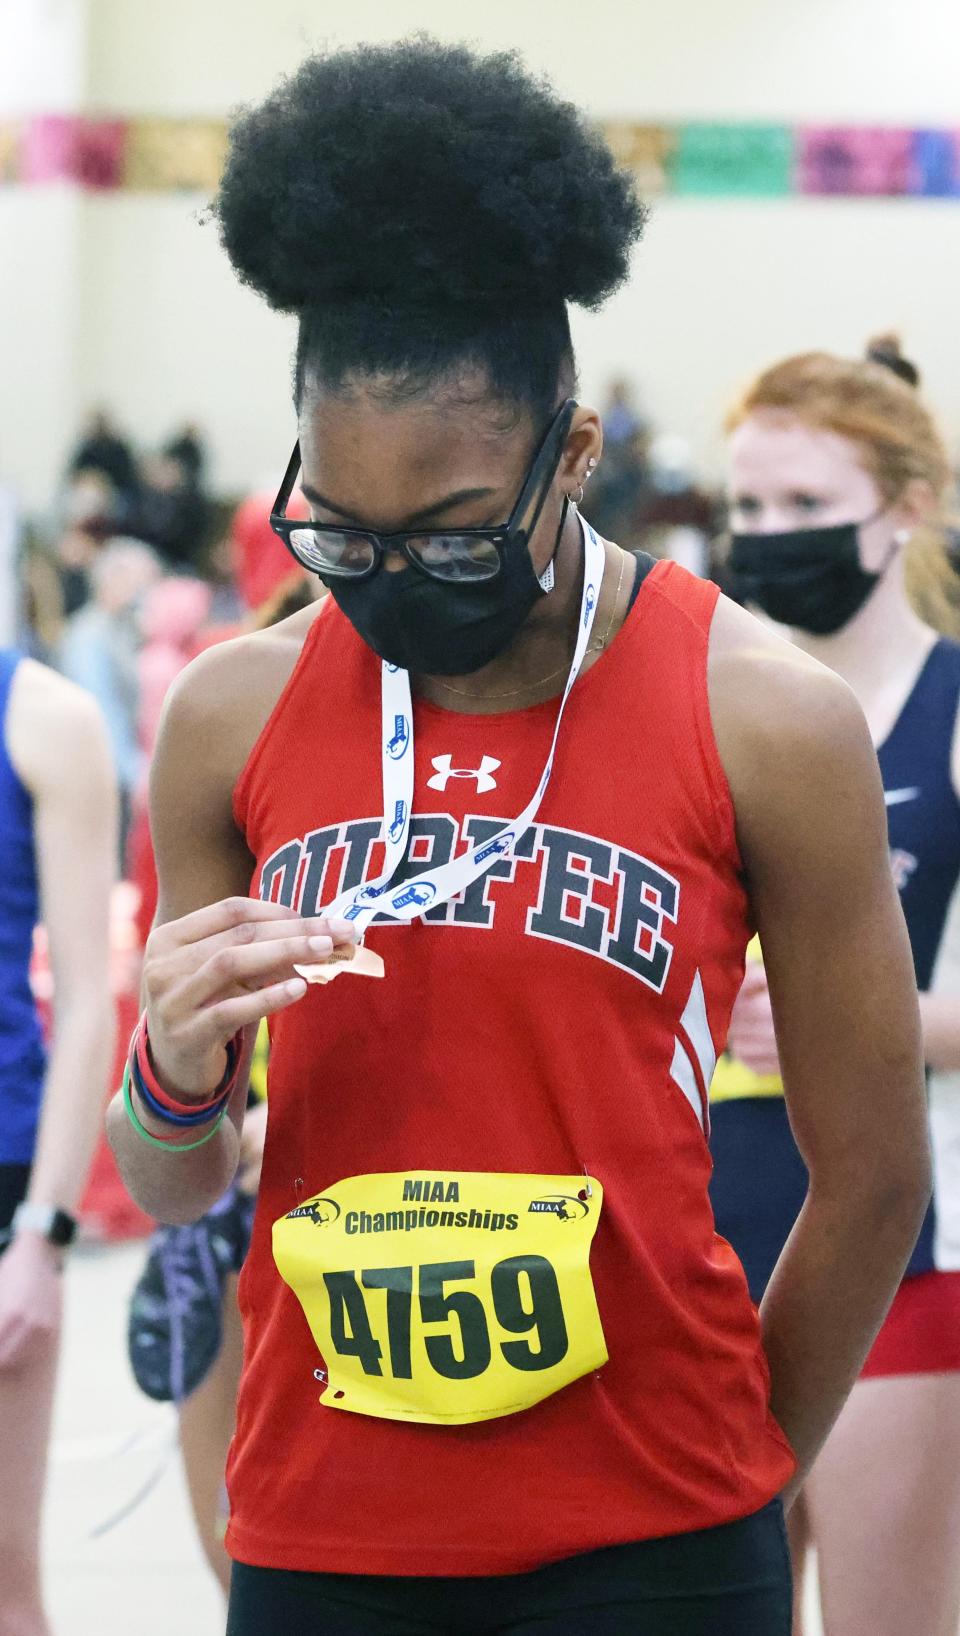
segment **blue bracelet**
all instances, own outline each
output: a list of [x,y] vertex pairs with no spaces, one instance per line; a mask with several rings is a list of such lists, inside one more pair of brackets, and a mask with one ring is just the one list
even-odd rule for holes
[[180,1154],[195,1150],[212,1140],[226,1115],[226,1103],[221,1109],[219,1116],[205,1135],[190,1143],[177,1143],[169,1138],[159,1138],[150,1133],[139,1119],[132,1101],[130,1068],[128,1063],[124,1073],[122,1089],[123,1103],[129,1122],[143,1141],[171,1153]]
[[140,1072],[135,1053],[133,1053],[131,1065],[133,1084],[142,1103],[154,1118],[169,1125],[184,1128],[200,1127],[210,1123],[219,1117],[230,1097],[230,1092],[212,1106],[192,1114],[174,1114],[154,1097],[145,1084]]

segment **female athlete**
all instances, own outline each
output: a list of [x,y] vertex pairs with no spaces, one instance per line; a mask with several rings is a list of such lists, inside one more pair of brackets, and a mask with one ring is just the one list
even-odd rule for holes
[[[598,414],[578,401],[566,304],[596,307],[624,278],[643,212],[597,133],[515,60],[421,40],[313,59],[235,127],[217,212],[238,275],[298,321],[297,436],[273,524],[331,593],[318,609],[210,652],[183,675],[171,698],[154,766],[153,817],[161,900],[145,966],[146,1010],[110,1129],[124,1174],[141,1203],[164,1220],[192,1220],[222,1192],[237,1164],[245,1034],[272,1015],[268,1130],[253,1241],[240,1283],[246,1354],[230,1468],[231,1636],[292,1624],[347,1633],[642,1631],[648,1636],[769,1636],[790,1629],[790,1584],[780,1496],[807,1471],[861,1365],[909,1255],[927,1199],[928,1159],[916,1001],[908,944],[887,863],[882,794],[864,718],[845,685],[675,564],[639,562],[585,527],[576,505],[603,448]],[[815,1184],[759,1323],[738,1261],[712,1229],[705,1100],[756,919],[765,935],[795,1121]],[[308,522],[285,515],[297,483],[311,506]]]

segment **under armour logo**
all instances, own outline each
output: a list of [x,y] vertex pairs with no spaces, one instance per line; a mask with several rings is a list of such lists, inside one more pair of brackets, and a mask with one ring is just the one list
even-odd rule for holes
[[476,770],[453,768],[451,754],[431,758],[436,772],[428,781],[428,787],[444,792],[450,778],[476,779],[478,794],[488,793],[497,787],[495,778],[490,775],[501,766],[501,760],[483,755],[480,768]]

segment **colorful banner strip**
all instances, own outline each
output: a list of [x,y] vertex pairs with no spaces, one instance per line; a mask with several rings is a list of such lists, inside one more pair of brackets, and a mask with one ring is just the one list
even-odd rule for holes
[[153,119],[99,119],[86,116],[38,116],[19,122],[0,122],[0,184],[36,185],[54,182],[70,183],[86,189],[145,192],[183,192],[211,194],[216,191],[226,152],[227,126],[225,120]]
[[[640,194],[711,198],[781,198],[790,196],[866,198],[960,198],[960,129],[913,129],[882,127],[797,125],[751,122],[690,122],[665,125],[615,120],[602,129],[618,161],[636,176]],[[59,182],[99,191],[215,193],[222,170],[227,144],[227,123],[220,119],[102,118],[94,116],[40,115],[20,121],[0,121],[0,185],[33,186]]]

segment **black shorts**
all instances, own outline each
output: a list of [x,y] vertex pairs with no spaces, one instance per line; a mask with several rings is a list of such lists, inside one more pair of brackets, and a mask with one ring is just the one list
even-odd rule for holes
[[24,1164],[0,1164],[0,1255],[7,1244],[3,1235],[10,1224],[16,1208],[26,1197],[31,1170],[31,1166]]
[[588,1631],[590,1636],[791,1636],[792,1577],[780,1500],[744,1520],[691,1534],[613,1547],[569,1558],[529,1573],[500,1577],[468,1578],[387,1577],[305,1573],[234,1564],[226,1636],[264,1636],[265,1632],[286,1631],[299,1636],[538,1636],[564,1636]]

